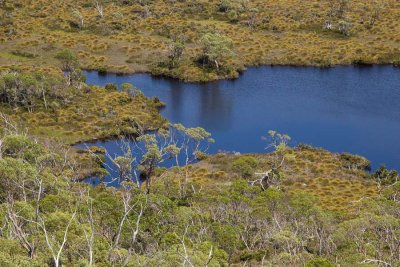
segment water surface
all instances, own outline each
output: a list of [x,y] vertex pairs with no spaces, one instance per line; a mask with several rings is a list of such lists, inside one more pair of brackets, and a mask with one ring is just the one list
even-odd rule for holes
[[[168,105],[161,113],[172,122],[181,123],[188,127],[200,126],[211,132],[216,142],[209,151],[214,152],[220,150],[246,153],[255,152],[263,152],[266,145],[261,138],[268,130],[272,129],[292,136],[293,144],[305,143],[335,152],[349,152],[364,156],[371,160],[374,168],[384,163],[391,168],[400,169],[400,69],[389,66],[359,67],[347,66],[328,69],[293,67],[268,67],[250,68],[237,79],[206,83],[184,83],[177,80],[153,77],[147,74],[137,74],[126,76],[111,74],[101,76],[94,72],[85,72],[88,84],[104,85],[108,83],[121,84],[127,82],[131,83],[150,97],[157,96]],[[113,141],[96,143],[106,147],[113,153],[119,153]]]

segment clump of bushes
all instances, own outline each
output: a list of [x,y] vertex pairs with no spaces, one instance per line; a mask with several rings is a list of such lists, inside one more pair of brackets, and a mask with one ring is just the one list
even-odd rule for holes
[[79,93],[77,88],[68,84],[63,76],[49,75],[40,71],[36,72],[5,71],[0,73],[0,102],[13,108],[18,107],[24,108],[30,112],[40,108],[49,109],[55,105],[62,105],[66,104]]
[[371,162],[365,158],[357,155],[353,155],[348,153],[343,153],[339,155],[339,159],[340,159],[344,166],[350,169],[361,170],[370,170],[370,168]]
[[223,71],[228,71],[233,67],[228,64],[234,57],[235,55],[233,51],[233,44],[231,39],[221,34],[217,33],[206,33],[201,39],[202,49],[202,53],[198,61],[202,64],[203,67],[207,66],[214,69],[218,72]]
[[117,91],[118,88],[116,84],[112,83],[108,83],[105,85],[105,89],[108,91]]
[[241,176],[241,177],[246,178],[252,177],[254,174],[255,169],[258,165],[258,161],[255,157],[251,156],[242,156],[234,161],[232,165],[233,170]]
[[383,165],[379,167],[373,175],[372,173],[372,178],[382,185],[391,185],[396,183],[396,182],[400,180],[398,172],[394,170],[389,170],[386,168],[387,167]]

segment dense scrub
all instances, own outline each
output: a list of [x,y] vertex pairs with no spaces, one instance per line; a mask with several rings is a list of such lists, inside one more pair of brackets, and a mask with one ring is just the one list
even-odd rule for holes
[[[67,150],[53,142],[45,145],[26,135],[17,132],[11,127],[1,136],[0,179],[0,266],[180,266],[336,266],[396,266],[400,263],[398,242],[400,222],[399,205],[399,184],[397,174],[381,168],[374,176],[365,172],[363,158],[337,155],[308,147],[285,149],[287,163],[283,164],[276,173],[278,180],[267,186],[249,183],[255,178],[255,172],[272,168],[280,152],[262,155],[236,155],[220,154],[210,157],[198,164],[169,170],[159,169],[153,173],[151,191],[140,188],[126,177],[119,188],[101,186],[93,187],[88,184],[76,182],[81,167],[69,154]],[[326,203],[326,190],[319,188],[327,184],[331,187],[330,201],[339,201],[334,203]],[[315,185],[312,192],[303,186],[297,187],[295,183],[304,183],[308,186]],[[358,191],[351,189],[350,184],[357,184]],[[92,153],[103,153],[92,147]]]
[[327,67],[336,64],[398,63],[400,59],[399,45],[400,41],[398,20],[400,5],[396,0],[335,0],[313,1],[287,0],[274,1],[220,0],[206,1],[196,0],[174,1],[161,0],[143,1],[113,1],[109,0],[89,1],[52,1],[42,0],[26,1],[22,0],[12,1],[5,0],[1,2],[0,19],[0,64],[5,65],[26,64],[55,65],[53,57],[60,49],[69,48],[77,52],[84,68],[120,72],[147,71],[193,81],[202,81],[235,76],[247,65],[270,64],[308,65]]

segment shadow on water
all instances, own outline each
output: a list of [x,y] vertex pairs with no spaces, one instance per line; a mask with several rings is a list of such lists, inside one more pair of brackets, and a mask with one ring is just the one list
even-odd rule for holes
[[[400,69],[389,66],[355,67],[351,66],[343,66],[327,69],[295,67],[267,67],[250,68],[241,75],[239,79],[205,83],[184,83],[177,80],[153,77],[147,74],[139,74],[120,76],[113,74],[100,76],[95,72],[85,72],[88,84],[104,85],[108,83],[120,84],[130,82],[150,97],[157,96],[168,105],[161,113],[173,123],[181,123],[188,127],[202,127],[211,132],[216,142],[209,152],[217,152],[218,150],[237,151],[244,153],[264,152],[265,143],[260,139],[268,130],[273,129],[291,136],[295,143],[305,143],[335,152],[348,152],[364,156],[371,160],[373,169],[377,168],[380,164],[385,164],[390,168],[400,169],[400,143],[399,139],[400,127]],[[108,149],[115,149],[112,141],[96,143]]]

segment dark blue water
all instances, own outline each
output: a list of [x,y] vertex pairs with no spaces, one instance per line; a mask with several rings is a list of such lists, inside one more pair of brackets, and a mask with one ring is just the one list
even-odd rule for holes
[[[157,96],[168,105],[161,113],[172,122],[179,122],[188,127],[200,126],[211,132],[216,142],[209,151],[214,152],[219,150],[243,152],[263,152],[266,145],[260,136],[265,136],[267,131],[272,129],[292,136],[293,144],[305,143],[335,152],[348,152],[364,156],[371,160],[373,168],[385,163],[390,168],[400,169],[400,69],[389,66],[359,67],[346,66],[327,69],[292,67],[270,67],[250,68],[241,75],[239,79],[198,84],[184,83],[176,80],[153,77],[147,74],[136,74],[128,76],[118,76],[114,74],[100,76],[95,72],[85,72],[88,84],[104,85],[108,83],[121,84],[127,82],[131,83],[150,97]],[[119,153],[113,141],[96,143],[107,148],[113,153]]]

